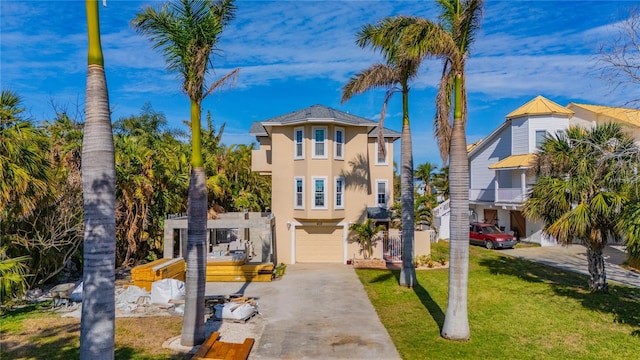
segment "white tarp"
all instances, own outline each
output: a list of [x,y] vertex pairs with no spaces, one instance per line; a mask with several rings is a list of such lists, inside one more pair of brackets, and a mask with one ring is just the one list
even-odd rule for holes
[[215,317],[219,319],[227,319],[240,320],[245,319],[257,312],[257,308],[249,303],[243,303],[227,302],[229,303],[215,305]]
[[169,300],[179,300],[184,299],[185,295],[185,287],[184,282],[174,279],[161,279],[163,280],[153,281],[152,286],[150,300],[151,304],[156,304],[169,305]]

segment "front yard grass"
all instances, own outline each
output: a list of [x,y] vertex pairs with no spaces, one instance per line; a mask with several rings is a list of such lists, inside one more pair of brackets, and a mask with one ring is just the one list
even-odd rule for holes
[[[51,302],[44,304],[34,304],[2,314],[0,318],[0,359],[79,359],[80,319],[64,317],[53,311],[46,311],[45,307],[50,306]],[[158,316],[154,317],[124,318],[116,318],[115,351],[115,359],[153,360],[158,359],[187,359],[191,356],[162,348],[162,343],[169,338],[180,334],[182,322],[182,318],[174,316]]]
[[[417,270],[418,284],[414,289],[401,288],[398,284],[399,271],[377,270],[356,270],[382,322],[403,359],[624,359],[637,358],[640,347],[640,289],[610,284],[609,294],[591,294],[588,289],[586,276],[505,255],[478,247],[470,246],[468,305],[471,339],[467,342],[455,342],[441,338],[440,333],[444,321],[448,292],[448,270]],[[445,251],[449,243],[442,241],[432,246],[440,252]]]

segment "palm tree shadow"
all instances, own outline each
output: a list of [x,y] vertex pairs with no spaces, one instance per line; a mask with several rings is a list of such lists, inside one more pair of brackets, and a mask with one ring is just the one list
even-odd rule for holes
[[[444,324],[445,314],[438,304],[431,296],[427,290],[418,282],[416,282],[416,286],[412,289],[425,308],[430,314],[438,326],[441,333]],[[400,286],[400,270],[392,270],[378,276],[371,281],[372,283],[383,282],[393,277],[396,279],[396,283]]]
[[435,300],[431,296],[427,290],[418,282],[416,282],[416,285],[413,289],[415,293],[432,317],[437,324],[439,328],[439,332],[442,332],[443,327],[444,323],[445,315],[443,311]]
[[487,267],[492,274],[510,275],[532,283],[544,283],[549,285],[554,293],[560,296],[577,300],[587,309],[594,311],[613,315],[614,322],[637,328],[631,332],[632,336],[640,337],[640,297],[640,289],[614,284],[609,284],[609,293],[593,293],[588,290],[588,276],[522,259],[502,256],[495,258],[485,258],[480,261],[480,265]]

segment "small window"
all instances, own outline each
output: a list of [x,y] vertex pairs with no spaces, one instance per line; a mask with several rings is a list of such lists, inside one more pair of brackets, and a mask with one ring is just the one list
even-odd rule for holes
[[536,144],[536,148],[540,149],[542,144],[543,143],[547,133],[546,130],[536,130],[535,135]]
[[298,177],[294,178],[294,209],[304,209],[304,178],[302,177]]
[[374,150],[376,154],[374,154],[376,161],[376,165],[388,165],[388,160],[387,162],[388,156],[388,152],[389,148],[388,144],[385,143],[385,150],[386,150],[384,155],[380,153],[379,144],[376,139]]
[[344,181],[344,177],[336,177],[335,182],[335,202],[334,207],[337,209],[343,209],[344,207],[344,189],[345,185]]
[[304,127],[294,128],[294,159],[304,159]]
[[336,128],[335,130],[334,143],[334,158],[340,160],[344,159],[344,129],[340,128]]
[[326,127],[313,127],[313,158],[327,158],[326,147]]
[[388,181],[385,180],[381,181],[376,181],[376,201],[377,205],[382,206],[386,206],[387,202],[387,182]]
[[313,208],[320,209],[326,209],[326,178],[313,178]]

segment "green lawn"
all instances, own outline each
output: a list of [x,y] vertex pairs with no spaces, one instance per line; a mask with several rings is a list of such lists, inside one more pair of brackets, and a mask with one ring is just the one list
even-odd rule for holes
[[[586,276],[503,255],[499,252],[471,246],[470,253],[468,303],[471,338],[467,343],[444,340],[440,335],[446,309],[448,286],[448,270],[417,270],[418,284],[413,290],[397,286],[399,271],[371,270],[357,270],[358,275],[390,336],[403,359],[631,359],[640,357],[640,289],[620,286],[610,283],[610,294],[591,294],[588,289]],[[446,250],[448,243],[442,241],[432,246],[438,251]]]

